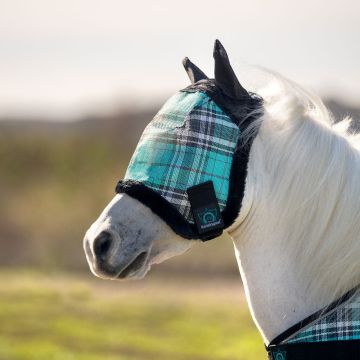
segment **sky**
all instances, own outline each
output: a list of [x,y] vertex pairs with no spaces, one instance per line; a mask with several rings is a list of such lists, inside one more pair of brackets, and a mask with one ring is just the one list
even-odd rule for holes
[[188,80],[181,64],[182,57],[187,56],[212,78],[213,74],[212,48],[214,40],[218,38],[222,41],[238,74],[244,73],[251,63],[274,70],[324,96],[334,96],[350,104],[360,104],[360,0],[247,0],[211,1],[131,0],[0,0],[0,117],[42,117],[48,119],[71,119],[98,111],[107,111],[124,106],[139,107],[161,102],[178,90],[188,85]]

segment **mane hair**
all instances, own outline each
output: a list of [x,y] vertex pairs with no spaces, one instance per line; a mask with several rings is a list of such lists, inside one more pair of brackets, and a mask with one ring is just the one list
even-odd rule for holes
[[330,113],[319,98],[292,82],[275,73],[266,72],[274,79],[268,86],[256,92],[264,99],[263,114],[256,119],[243,135],[245,141],[257,132],[257,154],[253,155],[255,173],[254,200],[246,221],[254,224],[254,216],[258,208],[262,207],[262,214],[268,214],[266,219],[255,220],[268,222],[267,229],[276,233],[279,248],[283,250],[288,258],[283,261],[290,262],[301,287],[309,297],[317,297],[322,304],[329,304],[360,283],[360,203],[359,196],[360,174],[360,135],[349,132],[350,117],[336,123]]

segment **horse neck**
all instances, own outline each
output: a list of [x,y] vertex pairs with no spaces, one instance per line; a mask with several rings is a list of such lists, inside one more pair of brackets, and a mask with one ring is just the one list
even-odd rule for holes
[[358,260],[360,256],[360,244],[358,238],[360,231],[360,203],[358,199],[358,189],[360,169],[359,152],[343,137],[338,135],[329,127],[300,115],[289,127],[277,127],[265,118],[253,143],[248,166],[248,174],[244,201],[240,216],[242,222],[229,233],[233,238],[238,262],[249,306],[254,320],[266,343],[296,323],[335,300],[348,290],[360,283]]

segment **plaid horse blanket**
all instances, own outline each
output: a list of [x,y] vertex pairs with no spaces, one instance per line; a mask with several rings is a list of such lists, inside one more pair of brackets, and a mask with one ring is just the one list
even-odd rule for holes
[[[274,340],[267,348],[269,360],[273,360],[326,359],[332,360],[349,359],[360,359],[360,292],[357,287],[346,294],[343,298],[347,298],[346,302],[339,298],[339,303],[336,302],[330,305],[330,311],[326,308],[311,316],[312,321],[308,322],[305,318],[306,325],[302,325],[302,321],[294,326],[299,328],[296,332],[291,329],[278,336],[283,340]],[[293,334],[284,337],[289,331]]]
[[340,306],[331,312],[300,331],[287,341],[287,343],[316,342],[320,342],[344,340],[351,340],[360,339],[360,294],[356,294],[351,301]]

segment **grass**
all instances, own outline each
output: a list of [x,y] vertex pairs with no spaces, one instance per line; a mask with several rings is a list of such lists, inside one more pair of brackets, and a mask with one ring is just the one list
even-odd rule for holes
[[58,275],[52,276],[35,273],[16,273],[2,271],[0,275],[0,280],[3,285],[0,290],[0,360],[96,360],[193,359],[204,360],[265,359],[265,354],[261,340],[250,318],[241,290],[239,280],[193,279],[166,279],[150,277],[139,282],[126,283],[108,282],[91,278],[76,278]]

